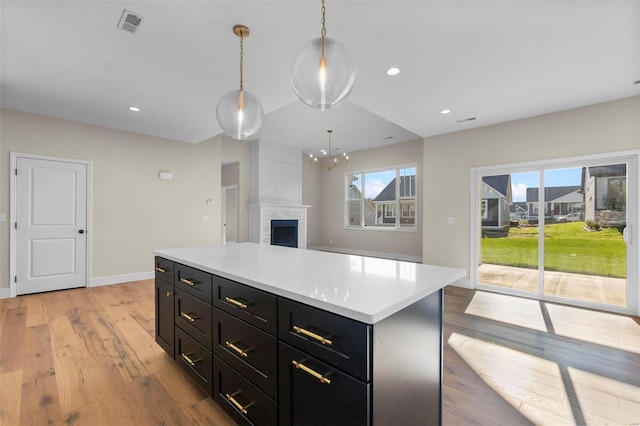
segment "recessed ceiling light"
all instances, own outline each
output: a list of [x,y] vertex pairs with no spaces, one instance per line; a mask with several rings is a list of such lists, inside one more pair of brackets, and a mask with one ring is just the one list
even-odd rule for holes
[[392,76],[398,75],[400,73],[400,69],[396,67],[391,67],[386,71],[387,75]]
[[128,109],[129,110],[133,112],[139,112],[141,111],[140,108],[133,106],[129,106]]
[[449,109],[444,109],[440,111],[440,115],[441,114],[445,115],[450,113],[453,112]]

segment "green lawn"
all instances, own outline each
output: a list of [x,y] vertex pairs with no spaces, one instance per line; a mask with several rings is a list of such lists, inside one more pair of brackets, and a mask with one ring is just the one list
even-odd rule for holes
[[[545,225],[545,269],[550,270],[622,278],[626,278],[626,246],[621,233],[617,228],[610,228],[599,231],[589,232],[583,230],[584,222],[565,223]],[[538,238],[538,227],[529,227],[525,228],[510,228],[508,236],[503,238],[482,238],[482,259],[484,263],[530,268],[537,268]]]

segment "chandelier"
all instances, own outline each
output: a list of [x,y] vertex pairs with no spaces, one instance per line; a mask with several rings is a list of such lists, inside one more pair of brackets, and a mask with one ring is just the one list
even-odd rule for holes
[[244,38],[249,36],[250,33],[249,28],[243,25],[236,25],[233,29],[234,34],[240,38],[240,85],[239,90],[233,90],[225,94],[219,101],[216,108],[216,116],[219,124],[226,134],[238,140],[245,140],[259,130],[262,124],[263,116],[263,109],[259,100],[252,94],[244,90],[243,85],[243,44]]
[[290,70],[290,80],[296,94],[303,103],[321,111],[336,107],[348,97],[355,83],[355,69],[349,52],[345,46],[337,40],[326,37],[325,0],[322,0],[321,12],[322,16],[321,22],[322,26],[321,37],[312,40],[298,50],[293,59]]
[[322,168],[329,170],[338,167],[345,166],[349,161],[349,157],[345,151],[340,155],[331,155],[331,135],[334,130],[327,130],[328,136],[328,150],[325,151],[324,149],[320,151],[321,155],[317,156],[310,154],[309,158],[311,163],[317,167]]

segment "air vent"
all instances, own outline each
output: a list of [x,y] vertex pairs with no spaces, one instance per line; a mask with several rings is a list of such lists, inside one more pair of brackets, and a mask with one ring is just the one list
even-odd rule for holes
[[456,120],[457,123],[463,123],[472,121],[476,120],[476,117],[471,117],[469,118],[462,119],[460,120]]
[[126,31],[130,33],[135,34],[138,30],[144,18],[133,13],[125,9],[122,14],[117,26],[117,27]]

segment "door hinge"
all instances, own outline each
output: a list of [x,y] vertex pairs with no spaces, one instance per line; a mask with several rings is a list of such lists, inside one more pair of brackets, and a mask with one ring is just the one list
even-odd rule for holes
[[17,222],[15,222],[14,225],[14,229],[17,229],[18,225],[17,227]]
[[17,276],[14,276],[14,283],[17,283]]
[[18,170],[17,167],[14,171],[16,176],[18,175]]

